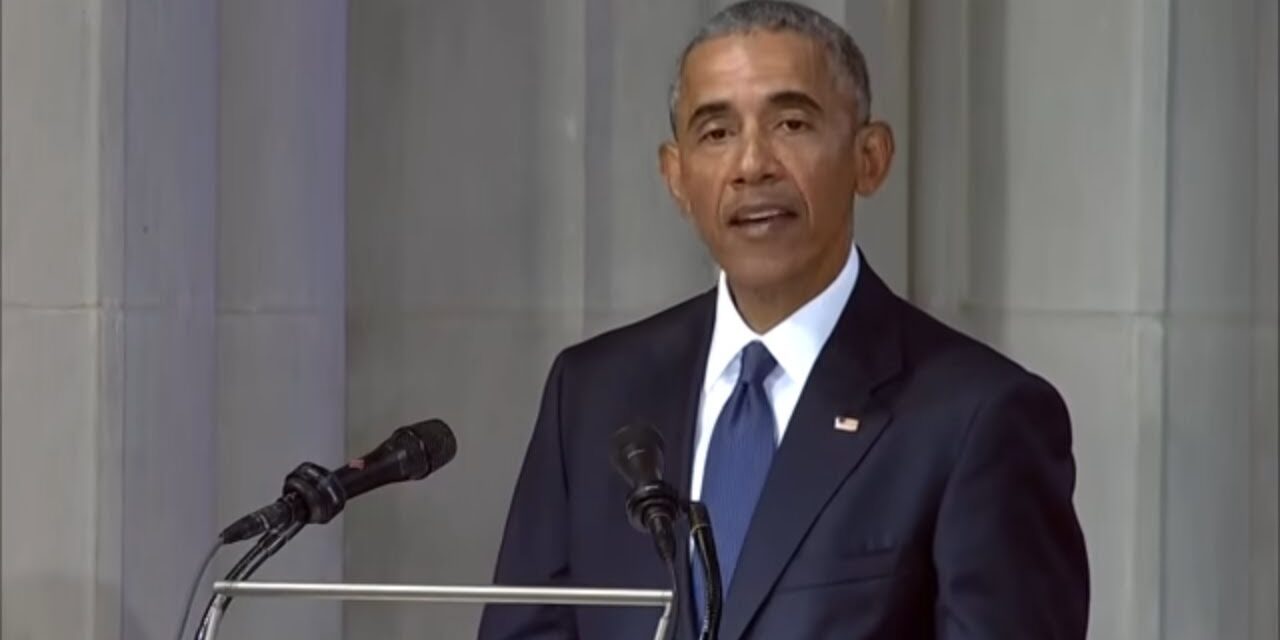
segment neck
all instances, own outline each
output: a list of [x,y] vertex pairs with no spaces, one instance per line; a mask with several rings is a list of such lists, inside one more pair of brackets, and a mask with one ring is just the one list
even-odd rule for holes
[[763,334],[779,324],[825,290],[838,276],[849,258],[850,247],[846,247],[843,251],[834,253],[816,268],[808,270],[792,280],[765,286],[752,287],[729,284],[731,296],[745,323],[756,333]]

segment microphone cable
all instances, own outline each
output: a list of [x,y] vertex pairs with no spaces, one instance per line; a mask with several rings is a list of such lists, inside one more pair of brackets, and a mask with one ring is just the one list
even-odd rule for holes
[[[307,522],[294,522],[284,527],[269,531],[261,536],[255,546],[227,573],[226,581],[243,581],[248,579],[263,563],[277,552],[306,526]],[[233,599],[230,595],[215,594],[206,607],[197,631],[196,640],[206,640],[211,616],[216,608],[218,614],[224,614]]]
[[183,640],[189,619],[189,614],[203,577],[207,572],[214,558],[223,545],[220,538],[212,546],[206,554],[203,561],[190,586],[175,640]]
[[671,612],[672,618],[669,622],[666,631],[666,640],[674,640],[677,630],[680,625],[683,608],[681,601],[681,597],[682,593],[679,587],[680,583],[674,559],[666,561],[666,564],[672,587],[672,594],[673,604]]

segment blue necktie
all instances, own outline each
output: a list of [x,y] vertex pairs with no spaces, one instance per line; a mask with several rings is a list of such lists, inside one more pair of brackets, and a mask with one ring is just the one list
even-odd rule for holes
[[[709,511],[722,578],[722,592],[726,599],[750,521],[768,473],[775,449],[775,416],[764,386],[765,379],[778,365],[762,342],[756,341],[746,346],[741,353],[741,369],[736,386],[715,423],[704,470],[701,499]],[[699,562],[694,569],[694,591],[698,620],[704,608],[702,567]]]

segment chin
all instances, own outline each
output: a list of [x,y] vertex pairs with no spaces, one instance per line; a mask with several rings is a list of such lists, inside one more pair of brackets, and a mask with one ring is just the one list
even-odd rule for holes
[[734,286],[765,290],[778,288],[795,279],[797,275],[796,265],[787,260],[772,259],[761,257],[746,257],[720,262],[730,283]]

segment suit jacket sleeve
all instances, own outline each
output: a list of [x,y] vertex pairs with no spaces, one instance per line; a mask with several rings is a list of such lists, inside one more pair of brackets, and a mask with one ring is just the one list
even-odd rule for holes
[[[553,363],[544,391],[540,410],[516,485],[497,562],[494,584],[528,586],[564,586],[570,578],[568,528],[568,492],[561,437],[560,410],[563,363],[563,355]],[[572,610],[565,607],[510,605],[486,606],[479,632],[480,640],[571,640],[577,637]]]
[[978,409],[970,425],[942,500],[934,546],[939,585],[937,620],[938,637],[946,640],[1038,638],[1048,640],[1082,640],[1086,636],[1089,584],[1085,545],[1072,502],[1075,477],[1068,412],[1060,396],[1047,382],[1028,374],[1007,387]]

